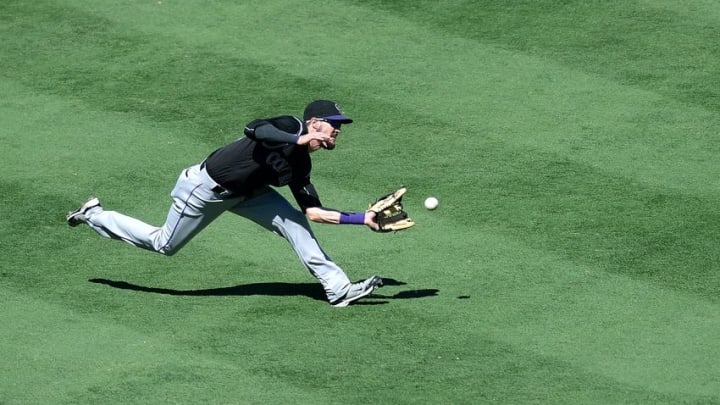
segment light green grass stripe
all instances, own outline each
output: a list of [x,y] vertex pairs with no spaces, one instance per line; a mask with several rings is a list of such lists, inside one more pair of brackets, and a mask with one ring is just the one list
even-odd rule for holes
[[665,0],[638,0],[637,3],[654,9],[670,11],[673,13],[687,17],[690,21],[695,21],[699,24],[704,24],[715,25],[720,18],[720,8],[715,0],[695,0],[687,1]]
[[0,401],[4,404],[123,403],[264,403],[269,400],[310,403],[306,392],[267,376],[248,373],[241,357],[228,361],[203,356],[170,340],[138,333],[111,321],[105,313],[88,311],[80,313],[67,307],[47,303],[3,288],[0,293],[3,309],[0,313],[0,322],[5,326],[0,344],[3,360],[0,364]]

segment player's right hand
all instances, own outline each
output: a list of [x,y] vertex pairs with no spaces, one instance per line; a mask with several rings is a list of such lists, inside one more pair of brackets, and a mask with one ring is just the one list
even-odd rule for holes
[[328,141],[330,137],[326,134],[321,132],[309,132],[309,133],[299,136],[297,140],[297,145],[308,145],[311,141],[315,140],[322,144]]

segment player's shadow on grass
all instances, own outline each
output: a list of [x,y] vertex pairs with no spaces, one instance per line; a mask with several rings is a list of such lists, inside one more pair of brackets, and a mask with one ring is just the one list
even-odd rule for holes
[[[326,296],[319,283],[295,283],[275,282],[246,284],[228,287],[194,290],[179,290],[163,288],[142,286],[122,281],[117,281],[99,278],[87,280],[93,283],[106,285],[115,288],[150,293],[180,296],[197,296],[201,297],[220,296],[248,296],[257,295],[280,296],[304,296],[321,301],[326,301]],[[439,290],[435,289],[401,291],[391,296],[378,294],[379,289],[366,298],[378,298],[385,301],[363,300],[354,305],[374,305],[385,304],[392,299],[406,299],[436,296]],[[400,286],[407,283],[390,278],[383,278],[383,286]]]

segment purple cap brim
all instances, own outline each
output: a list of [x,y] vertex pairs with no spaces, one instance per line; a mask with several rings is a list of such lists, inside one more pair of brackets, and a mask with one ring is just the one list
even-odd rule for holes
[[341,122],[342,123],[352,123],[353,121],[352,119],[346,116],[342,115],[330,115],[332,116],[327,116],[323,117],[324,119]]

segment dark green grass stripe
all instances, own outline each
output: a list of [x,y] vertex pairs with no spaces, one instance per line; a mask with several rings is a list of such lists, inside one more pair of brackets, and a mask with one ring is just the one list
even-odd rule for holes
[[[631,85],[716,111],[720,109],[720,88],[716,85],[720,80],[720,48],[717,44],[720,31],[715,21],[698,19],[640,1],[582,1],[532,0],[510,1],[492,0],[480,1],[468,0],[447,2],[404,0],[390,2],[379,0],[357,0],[352,3],[395,13],[403,17],[432,27],[436,30],[531,55],[548,58],[577,70],[601,76],[626,85]],[[702,17],[703,3],[685,4]]]

